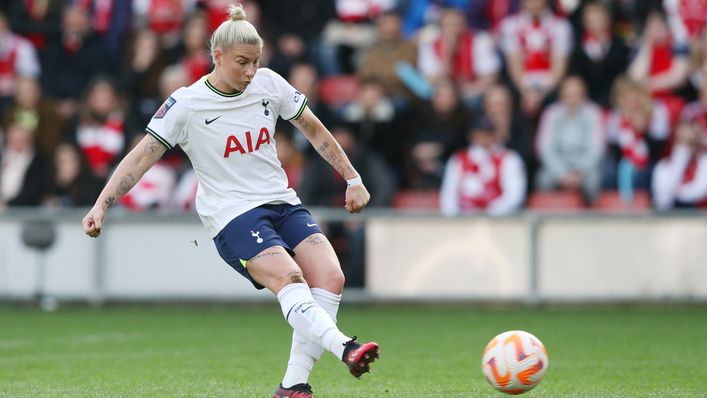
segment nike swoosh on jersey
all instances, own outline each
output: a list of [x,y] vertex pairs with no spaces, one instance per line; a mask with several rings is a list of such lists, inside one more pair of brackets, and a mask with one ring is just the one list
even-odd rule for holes
[[316,223],[312,224],[308,223],[307,224],[308,227],[313,227],[318,225]]
[[210,120],[207,117],[205,120],[205,124],[208,125],[210,124],[221,117],[223,115],[220,115]]

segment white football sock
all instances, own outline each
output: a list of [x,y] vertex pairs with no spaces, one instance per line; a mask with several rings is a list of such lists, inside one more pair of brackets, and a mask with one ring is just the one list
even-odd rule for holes
[[335,294],[326,290],[319,288],[311,288],[311,295],[315,300],[327,313],[332,319],[336,324],[339,306],[342,296],[339,294]]
[[[313,344],[297,331],[293,331],[292,338],[291,350],[285,373],[281,383],[283,387],[288,388],[294,385],[307,382],[315,361],[314,357],[308,354],[305,350],[307,343]],[[321,346],[317,346],[320,353],[324,351]]]
[[283,314],[294,330],[333,353],[339,359],[343,356],[344,344],[351,339],[339,331],[334,322],[324,309],[314,300],[308,286],[304,283],[292,283],[283,288],[277,295]]
[[[300,383],[306,383],[311,372],[314,364],[320,358],[324,351],[323,347],[315,342],[305,338],[304,336],[295,330],[293,331],[291,351],[286,371],[282,381],[282,385],[287,388]],[[336,317],[341,299],[341,295],[335,294],[320,288],[311,288],[310,291],[313,298],[324,310],[336,324]]]

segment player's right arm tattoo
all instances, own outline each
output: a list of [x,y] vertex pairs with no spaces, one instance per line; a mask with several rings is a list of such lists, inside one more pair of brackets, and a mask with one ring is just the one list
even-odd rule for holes
[[109,197],[105,199],[104,204],[106,209],[107,209],[113,206],[116,200],[114,196],[109,196]]
[[141,143],[144,147],[141,154],[135,149],[128,154],[129,159],[126,164],[121,163],[107,184],[111,187],[107,190],[110,193],[102,202],[106,209],[112,207],[118,199],[131,190],[141,177],[152,165],[158,161],[165,152],[167,148],[155,138],[148,134]]
[[143,153],[143,155],[149,158],[154,158],[159,159],[165,153],[167,148],[161,143],[151,135],[148,134],[146,137],[147,141]]
[[104,200],[104,204],[107,209],[113,206],[118,198],[122,197],[125,193],[129,192],[136,183],[138,179],[130,172],[125,175],[121,177],[118,184],[118,188],[114,195],[110,195],[109,197]]

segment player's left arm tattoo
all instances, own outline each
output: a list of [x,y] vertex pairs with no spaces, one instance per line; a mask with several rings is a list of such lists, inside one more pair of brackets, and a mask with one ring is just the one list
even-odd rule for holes
[[343,176],[355,175],[356,173],[352,166],[346,161],[346,157],[342,148],[335,141],[333,146],[329,141],[324,141],[320,146],[316,148],[317,152],[338,172]]
[[[314,123],[308,119],[317,119],[308,108],[301,116],[291,122],[315,145],[315,149],[338,173],[346,178],[351,178],[357,174],[355,170],[348,160],[347,156],[328,130],[320,122]],[[321,141],[318,145],[314,142]]]
[[302,115],[298,117],[299,118],[293,120],[293,122],[300,131],[305,132],[306,132],[310,131],[313,127],[311,123],[309,123]]

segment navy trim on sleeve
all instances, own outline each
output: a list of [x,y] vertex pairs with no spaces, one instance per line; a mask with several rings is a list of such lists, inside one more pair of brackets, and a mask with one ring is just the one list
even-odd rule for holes
[[168,149],[172,149],[172,146],[163,138],[157,133],[155,131],[148,127],[146,127],[146,132],[152,136],[165,146]]
[[299,110],[294,116],[286,120],[293,120],[299,118],[304,111],[308,101],[307,102],[307,98],[305,97],[300,109]]

